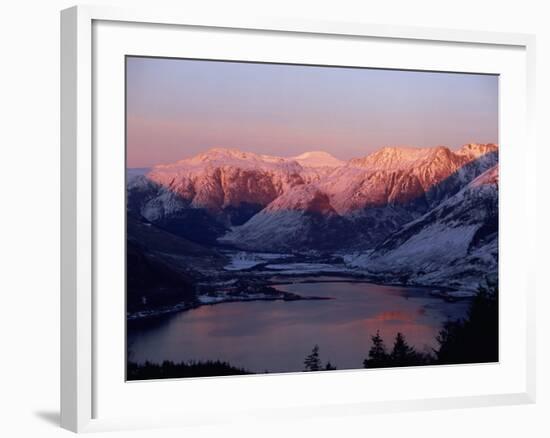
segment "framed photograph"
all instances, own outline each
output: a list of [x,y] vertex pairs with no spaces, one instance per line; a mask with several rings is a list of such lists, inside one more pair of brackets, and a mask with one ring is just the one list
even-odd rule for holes
[[211,17],[78,6],[61,13],[62,135],[62,426],[74,432],[197,424],[248,418],[299,417],[534,402],[534,318],[532,257],[535,238],[534,144],[532,136],[534,37],[526,35],[274,19],[228,22]]

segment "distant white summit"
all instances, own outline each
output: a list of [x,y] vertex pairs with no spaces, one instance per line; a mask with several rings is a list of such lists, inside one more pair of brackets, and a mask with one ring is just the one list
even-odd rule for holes
[[326,152],[322,151],[313,151],[309,152],[306,152],[300,155],[290,158],[296,161],[304,167],[338,167],[343,166],[345,162],[336,158],[330,154]]

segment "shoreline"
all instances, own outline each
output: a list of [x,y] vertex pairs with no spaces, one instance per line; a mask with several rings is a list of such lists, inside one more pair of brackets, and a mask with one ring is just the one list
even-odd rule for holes
[[219,304],[239,302],[275,301],[307,301],[330,300],[334,298],[330,297],[317,297],[315,296],[309,297],[282,291],[280,295],[268,296],[248,296],[239,297],[235,296],[221,297],[212,297],[212,301],[201,301],[190,303],[182,302],[175,305],[157,309],[132,312],[127,314],[126,319],[127,323],[148,320],[194,309],[205,306],[213,306]]
[[[239,302],[270,301],[294,301],[327,300],[334,299],[334,297],[303,296],[295,293],[277,290],[277,285],[324,283],[363,283],[384,286],[403,287],[425,289],[430,289],[430,296],[449,302],[454,302],[470,298],[476,293],[449,287],[430,285],[406,284],[395,282],[384,282],[370,278],[363,274],[352,275],[318,272],[314,274],[289,274],[279,273],[279,277],[288,277],[278,279],[266,278],[263,286],[270,287],[278,291],[272,294],[260,293],[245,295],[215,295],[207,294],[199,295],[196,302],[182,302],[174,305],[156,309],[138,311],[127,313],[126,319],[128,323],[154,319],[177,313],[192,310],[204,306],[209,306],[226,303]],[[334,277],[326,279],[315,279],[315,276]],[[301,279],[301,281],[292,281],[292,279]]]

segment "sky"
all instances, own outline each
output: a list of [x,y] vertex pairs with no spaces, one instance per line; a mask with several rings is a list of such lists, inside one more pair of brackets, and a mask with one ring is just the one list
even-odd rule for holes
[[308,151],[323,150],[342,160],[364,156],[384,146],[434,147],[440,145],[456,148],[468,143],[498,143],[498,77],[489,75],[272,64],[156,58],[128,57],[126,71],[127,167],[149,167],[157,164],[174,162],[197,154],[214,147],[236,148],[244,151],[281,156],[293,156]]

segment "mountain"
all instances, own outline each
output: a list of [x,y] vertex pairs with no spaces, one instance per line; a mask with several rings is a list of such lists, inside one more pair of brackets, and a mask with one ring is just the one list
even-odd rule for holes
[[128,209],[163,229],[196,242],[212,244],[216,241],[245,249],[279,250],[340,249],[372,249],[409,222],[416,220],[456,194],[473,180],[498,162],[498,146],[491,144],[469,144],[453,152],[445,147],[425,148],[387,147],[364,157],[343,162],[324,152],[307,152],[295,157],[285,158],[219,148],[170,164],[156,166],[145,175],[137,175],[128,179]]
[[386,275],[409,283],[440,285],[474,290],[484,276],[497,276],[498,262],[498,165],[495,165],[469,183],[461,190],[421,217],[405,225],[368,253],[351,257],[347,260],[351,265],[362,268],[372,273]]
[[320,151],[314,151],[310,152],[306,152],[300,155],[290,158],[299,163],[302,167],[323,168],[334,168],[343,166],[345,162],[338,159],[326,152]]
[[196,283],[206,278],[211,278],[216,269],[220,270],[227,262],[226,258],[215,250],[202,246],[170,233],[129,213],[127,219],[127,296],[128,312],[134,312],[144,310],[149,310],[176,305],[183,302],[192,303],[196,300]]
[[313,184],[304,184],[287,192],[276,199],[242,226],[235,227],[218,241],[251,250],[282,251],[291,251],[301,248],[329,249],[339,245],[345,239],[351,237],[350,231],[346,226],[346,221],[338,215],[330,203],[330,198]]
[[[498,160],[498,149],[496,145],[467,145],[455,152],[445,147],[431,148],[384,148],[364,158],[352,160],[344,165],[336,168],[322,178],[307,185],[308,191],[301,185],[292,187],[243,225],[234,227],[220,240],[244,248],[253,248],[266,250],[305,249],[327,249],[332,248],[361,249],[372,248],[405,224],[419,217],[441,202],[455,194],[477,176],[496,164]],[[311,202],[323,199],[325,214],[311,214]],[[311,198],[313,192],[317,198]]]
[[188,159],[179,161],[174,164],[155,166],[147,176],[152,181],[171,190],[189,202],[192,207],[203,208],[213,212],[219,212],[230,206],[238,206],[242,203],[255,204],[264,206],[292,187],[304,183],[301,173],[302,168],[297,162],[281,158],[238,151],[231,149],[212,149],[207,152]]
[[350,160],[347,166],[332,174],[323,185],[325,191],[331,195],[331,201],[340,214],[347,214],[373,206],[388,205],[404,205],[409,204],[409,208],[424,211],[454,194],[474,178],[496,164],[498,160],[498,147],[492,143],[487,145],[467,145],[455,152],[446,147],[420,148],[386,147],[363,158]]
[[175,305],[182,302],[193,302],[196,298],[192,278],[179,270],[175,265],[157,257],[135,242],[129,241],[126,248],[127,278],[127,311],[131,313],[143,310],[150,310]]
[[244,152],[234,149],[214,148],[193,157],[170,164],[154,166],[145,176],[137,172],[129,172],[128,183],[128,206],[134,212],[170,231],[203,243],[214,243],[216,238],[224,234],[230,226],[242,224],[283,194],[294,187],[317,181],[324,175],[343,163],[325,152],[316,152],[306,153],[294,158],[285,158]]
[[[212,149],[194,157],[171,164],[155,166],[146,176],[149,180],[175,194],[187,208],[202,209],[215,216],[223,225],[232,225],[244,222],[290,188],[307,182],[302,175],[303,168],[298,162],[282,158],[243,152],[232,149]],[[145,205],[142,213],[147,219],[157,220],[158,208],[154,205]],[[175,210],[171,209],[162,211],[163,216],[170,215]],[[176,210],[182,209],[177,205]]]

